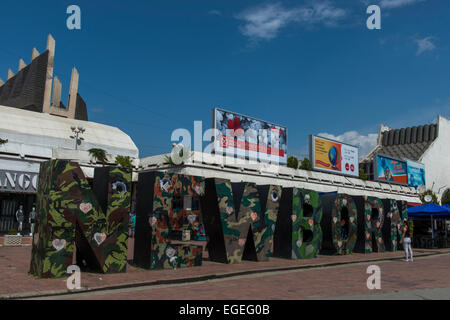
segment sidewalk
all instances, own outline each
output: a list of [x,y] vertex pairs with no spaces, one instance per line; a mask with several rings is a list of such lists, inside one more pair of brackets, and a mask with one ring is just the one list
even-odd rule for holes
[[[114,288],[118,288],[173,283],[185,283],[252,273],[261,273],[270,271],[306,268],[319,268],[325,266],[375,261],[399,259],[403,258],[403,251],[394,252],[363,254],[354,254],[347,256],[326,256],[322,255],[315,259],[301,260],[289,260],[273,258],[266,262],[245,261],[240,264],[228,265],[204,260],[202,266],[172,270],[146,270],[127,265],[127,273],[117,274],[107,274],[81,273],[81,280],[82,289],[76,292]],[[31,245],[21,247],[0,247],[0,299],[51,295],[70,293],[66,287],[66,278],[54,279],[36,279],[28,274],[31,251]],[[430,250],[415,249],[415,257],[445,253],[450,253],[450,249]],[[130,243],[129,260],[132,256],[132,243]]]

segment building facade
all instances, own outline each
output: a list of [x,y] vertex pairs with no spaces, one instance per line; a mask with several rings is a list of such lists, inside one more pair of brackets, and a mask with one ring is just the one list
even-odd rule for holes
[[398,129],[394,129],[381,125],[379,130],[377,146],[369,153],[361,163],[360,167],[368,174],[370,179],[374,178],[373,158],[376,153],[404,160],[408,159],[414,161],[419,162],[425,165],[425,182],[426,189],[432,190],[440,199],[445,191],[450,187],[450,121],[444,117],[438,116],[436,123]]
[[[79,162],[86,176],[92,179],[94,168],[98,165],[88,152],[92,147],[105,150],[108,162],[114,163],[116,155],[129,156],[137,166],[139,154],[138,149],[130,137],[118,128],[88,121],[88,115],[86,105],[78,92],[78,84],[79,74],[74,67],[72,71],[67,107],[61,101],[61,83],[57,77],[53,76],[55,41],[49,34],[46,49],[41,55],[33,48],[31,63],[27,66],[21,58],[17,75],[9,69],[7,82],[0,79],[0,146],[0,235],[19,228],[18,216],[23,212],[22,235],[30,232],[30,213],[33,209],[38,182],[38,175],[41,162],[52,159],[64,159]],[[82,129],[78,136],[74,132],[77,128]]]

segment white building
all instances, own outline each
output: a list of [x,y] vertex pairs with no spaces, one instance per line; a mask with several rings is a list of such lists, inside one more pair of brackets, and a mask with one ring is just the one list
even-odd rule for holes
[[394,129],[381,125],[379,131],[377,146],[368,154],[362,164],[366,171],[373,177],[373,157],[375,153],[381,154],[405,160],[407,159],[419,162],[425,164],[425,183],[426,189],[430,189],[437,194],[439,199],[450,186],[450,120],[438,115],[437,123],[406,128]]
[[[41,54],[34,48],[28,65],[20,58],[17,73],[9,69],[6,82],[0,79],[0,139],[8,142],[0,145],[0,233],[4,233],[17,226],[15,214],[21,204],[25,218],[25,231],[29,225],[27,218],[35,202],[40,162],[52,159],[63,159],[79,162],[86,176],[92,179],[95,165],[88,152],[92,147],[106,150],[108,162],[114,163],[116,155],[129,156],[132,160],[134,165],[138,166],[138,149],[130,137],[118,128],[88,121],[88,114],[86,105],[78,91],[79,74],[76,68],[72,69],[67,106],[61,101],[62,83],[54,73],[55,41],[50,34],[47,39],[46,50]],[[72,128],[82,127],[84,131],[77,138]]]
[[[35,201],[35,194],[37,190],[37,179],[39,171],[40,162],[52,159],[64,159],[79,162],[83,171],[88,178],[92,178],[94,169],[97,164],[90,156],[88,150],[92,148],[101,148],[107,152],[108,162],[114,163],[116,155],[128,156],[133,159],[134,164],[138,164],[138,149],[130,137],[118,128],[92,122],[59,117],[44,113],[33,112],[10,107],[0,106],[0,138],[9,141],[0,147],[0,232],[7,232],[13,225],[13,215],[20,204],[24,206],[25,215],[27,216]],[[80,137],[84,140],[80,140],[76,151],[74,135],[71,128],[81,126],[86,130]]]

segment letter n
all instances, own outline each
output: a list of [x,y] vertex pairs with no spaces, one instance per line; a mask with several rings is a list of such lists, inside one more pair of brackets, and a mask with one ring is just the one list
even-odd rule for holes
[[65,276],[67,267],[72,264],[73,255],[75,244],[77,248],[77,263],[82,270],[91,270],[104,273],[126,272],[127,259],[127,243],[128,213],[131,202],[131,170],[117,167],[96,168],[94,175],[94,186],[93,191],[78,163],[61,160],[52,160],[41,163],[37,199],[37,225],[36,232],[33,237],[30,273],[36,276],[49,278]]

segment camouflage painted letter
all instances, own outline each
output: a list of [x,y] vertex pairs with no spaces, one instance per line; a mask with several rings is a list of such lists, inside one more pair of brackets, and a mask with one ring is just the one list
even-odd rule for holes
[[358,236],[357,243],[354,250],[358,252],[371,253],[374,251],[381,252],[385,252],[385,247],[383,239],[383,227],[385,219],[383,202],[379,198],[364,196],[353,197],[357,205],[358,213]]
[[386,243],[387,250],[392,251],[398,251],[398,244],[401,237],[404,224],[404,219],[407,219],[407,202],[403,201],[398,201],[391,199],[388,201],[390,209],[388,212],[386,221],[387,225],[385,228],[385,238],[390,239]]
[[315,258],[321,248],[322,236],[322,230],[320,224],[322,217],[322,206],[320,197],[318,193],[311,190],[292,188],[284,188],[280,206],[280,211],[276,227],[274,239],[274,256],[290,259],[302,259]]
[[323,212],[324,218],[322,221],[322,229],[324,233],[324,240],[322,250],[325,253],[335,253],[339,255],[346,255],[352,253],[356,243],[357,237],[357,210],[355,202],[350,195],[343,194],[322,195]]
[[77,163],[60,160],[52,160],[41,164],[37,201],[37,227],[33,238],[30,274],[40,277],[60,277],[65,276],[67,267],[72,264],[74,246],[77,245],[77,261],[82,269],[106,273],[125,272],[127,261],[127,236],[128,214],[131,198],[131,170],[115,167],[96,168],[94,175],[94,191],[90,186],[81,169]]
[[274,227],[276,222],[280,196],[281,196],[281,186],[257,186],[252,183],[232,183],[225,179],[212,179],[206,179],[206,192],[202,200],[202,210],[208,242],[208,250],[211,261],[226,263],[239,263],[243,260],[265,261],[270,258]]
[[202,265],[202,246],[196,245],[185,245],[177,242],[181,237],[182,230],[193,230],[198,221],[199,209],[193,210],[184,207],[185,197],[201,197],[204,192],[204,178],[164,172],[145,172],[139,174],[138,182],[135,242],[134,255],[134,264],[147,269],[172,269],[185,267],[198,266]]

